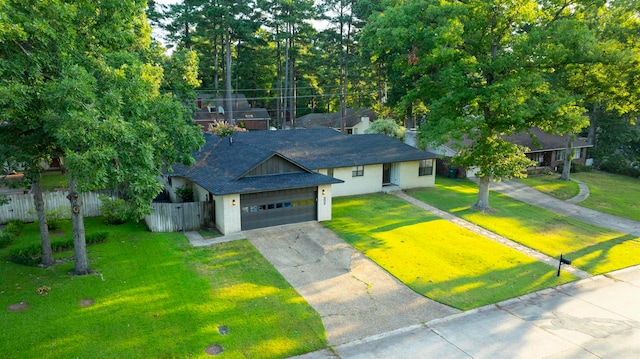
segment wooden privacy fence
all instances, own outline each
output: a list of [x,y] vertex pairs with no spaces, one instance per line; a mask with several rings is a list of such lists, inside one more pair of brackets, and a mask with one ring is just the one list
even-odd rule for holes
[[[20,220],[24,222],[34,222],[37,218],[36,211],[32,194],[13,194],[7,196],[9,203],[4,205],[0,205],[0,224],[4,224],[11,220]],[[83,203],[81,211],[85,217],[93,217],[102,215],[100,208],[102,202],[98,198],[98,193],[90,192],[80,194]],[[43,197],[46,211],[57,209],[61,207],[70,207],[70,201],[66,198],[67,192],[58,191],[54,192],[44,192]]]
[[145,216],[145,221],[150,231],[155,232],[168,232],[191,231],[200,229],[200,228],[213,226],[214,222],[214,202],[188,202],[186,203],[152,203],[153,212],[149,215]]

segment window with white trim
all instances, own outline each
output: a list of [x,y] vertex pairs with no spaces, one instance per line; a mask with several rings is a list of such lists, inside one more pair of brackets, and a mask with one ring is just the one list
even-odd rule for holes
[[575,148],[577,149],[573,149],[573,159],[577,159],[581,158],[582,153],[582,149],[580,148]]
[[355,177],[364,176],[364,166],[353,166],[352,169],[352,177]]

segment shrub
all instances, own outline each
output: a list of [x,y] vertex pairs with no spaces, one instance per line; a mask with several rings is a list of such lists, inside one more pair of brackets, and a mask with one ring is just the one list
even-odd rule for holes
[[[41,243],[35,243],[29,246],[21,248],[16,248],[11,251],[8,258],[13,263],[31,266],[38,266],[41,262]],[[52,251],[57,253],[72,250],[74,246],[73,238],[60,241],[51,242]],[[95,233],[86,234],[85,238],[87,245],[97,244],[105,241],[108,236],[108,232],[93,232]]]
[[[593,166],[587,166],[583,164],[579,163],[576,163],[572,162],[571,165],[570,172],[572,173],[587,172],[591,172],[593,168],[591,167]],[[558,166],[557,172],[562,173],[564,165],[563,163]]]
[[27,247],[16,248],[11,251],[8,258],[13,263],[31,266],[38,266],[41,262],[41,247],[39,243],[35,243]]
[[220,137],[226,137],[231,135],[237,132],[242,132],[247,131],[245,128],[231,124],[225,121],[214,121],[214,123],[210,124],[208,131],[209,132]]
[[23,222],[19,220],[12,220],[7,223],[7,224],[4,230],[4,231],[12,234],[17,237],[18,236],[19,236],[24,226]]
[[599,162],[599,169],[607,172],[617,174],[624,175],[636,178],[640,178],[640,168],[637,167],[631,162],[619,154],[613,154],[602,158]]
[[126,201],[120,198],[112,198],[105,196],[101,196],[98,198],[102,201],[101,212],[102,212],[106,222],[106,224],[113,225],[117,225],[125,223],[129,217],[130,211],[129,205],[126,202]]
[[108,235],[108,232],[95,232],[86,235],[85,237],[87,245],[94,244],[95,244],[103,242],[107,239]]
[[185,186],[178,188],[176,188],[176,194],[181,198],[183,202],[192,202],[195,200],[193,190],[192,188],[186,185]]
[[0,231],[0,249],[5,248],[11,244],[12,244],[15,239],[16,236],[12,233],[8,231],[4,230],[5,231]]
[[65,220],[70,219],[70,206],[62,206],[55,209],[49,210],[45,212],[45,215],[47,220],[48,230],[55,230],[59,229],[62,221]]

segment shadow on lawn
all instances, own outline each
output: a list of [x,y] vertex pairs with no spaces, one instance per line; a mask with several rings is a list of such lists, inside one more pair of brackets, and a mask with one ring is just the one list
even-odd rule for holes
[[[558,269],[540,262],[534,262],[520,263],[507,268],[494,269],[475,275],[458,276],[454,273],[447,278],[441,279],[436,278],[430,279],[430,270],[428,266],[421,266],[422,270],[412,273],[413,278],[398,278],[415,291],[432,299],[459,309],[466,310],[505,300],[579,279],[579,278],[563,271],[560,277],[555,276]],[[393,269],[385,268],[391,273],[395,275]],[[435,273],[439,274],[440,270],[436,268]]]
[[[607,241],[598,243],[564,255],[573,261],[573,265],[578,267],[594,275],[600,274],[640,264],[640,238],[626,234]],[[612,254],[611,252],[617,249],[623,250],[619,246],[625,246],[624,251],[624,256],[618,256],[615,258],[611,258]]]

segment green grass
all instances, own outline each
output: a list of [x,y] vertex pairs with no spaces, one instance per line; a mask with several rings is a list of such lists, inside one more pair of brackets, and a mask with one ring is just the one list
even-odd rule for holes
[[640,179],[601,172],[582,172],[571,174],[572,178],[585,182],[589,186],[590,194],[588,198],[584,201],[579,203],[579,205],[596,210],[618,216],[640,221]]
[[[248,241],[242,240],[206,248],[192,248],[182,234],[160,234],[147,232],[144,225],[133,224],[105,227],[98,218],[90,218],[86,220],[87,230],[110,231],[108,242],[89,247],[90,265],[98,274],[79,277],[66,274],[73,268],[72,260],[47,269],[17,265],[3,260],[0,264],[0,344],[3,358],[27,358],[31,357],[54,358],[138,358],[209,357],[204,351],[208,345],[217,344],[222,346],[225,358],[281,358],[319,349],[326,345],[323,327],[318,315],[259,253]],[[39,241],[37,228],[32,224],[25,227],[16,244],[0,251],[3,258],[10,248]],[[31,307],[23,313],[6,312],[7,305],[27,301]],[[82,309],[78,303],[82,298],[93,298],[96,304]],[[47,296],[36,295],[36,289],[46,285],[52,289]],[[228,326],[229,334],[223,336],[218,333],[218,325]],[[65,252],[56,257],[71,257],[73,252]],[[62,228],[68,234],[69,224],[65,223]]]
[[333,221],[323,222],[326,226],[415,291],[439,302],[464,310],[478,307],[577,279],[566,272],[556,278],[556,269],[533,259],[519,252],[490,240],[417,208],[392,195],[377,194],[373,195],[333,198]]
[[41,181],[41,186],[44,191],[54,191],[63,188],[65,189],[68,188],[68,176],[64,175],[59,171],[47,171],[43,173]]
[[529,176],[526,178],[518,179],[518,181],[539,191],[546,194],[562,200],[566,200],[574,197],[579,194],[579,186],[576,182],[570,181],[560,180],[558,174],[542,174],[538,175]]
[[489,202],[492,210],[484,213],[471,208],[477,198],[478,189],[476,184],[467,180],[454,180],[439,177],[435,188],[417,190],[408,192],[412,196],[481,226],[489,230],[553,257],[557,257],[561,254],[574,261],[574,265],[593,274],[597,274],[640,264],[640,253],[639,238],[575,220],[507,197],[503,195],[491,192]]

